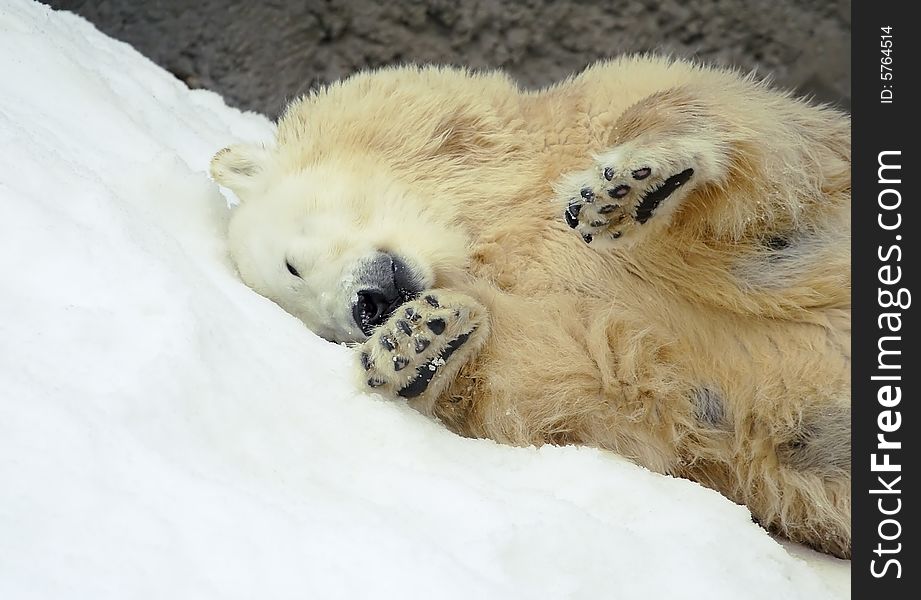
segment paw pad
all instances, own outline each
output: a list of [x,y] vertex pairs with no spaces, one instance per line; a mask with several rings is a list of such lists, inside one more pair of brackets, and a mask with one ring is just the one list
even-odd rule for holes
[[573,199],[570,203],[567,209],[564,214],[567,223],[571,228],[575,228],[578,224],[578,218],[581,208],[581,204],[578,203]]
[[620,185],[607,191],[608,195],[613,198],[621,198],[627,195],[631,188],[627,185]]
[[[653,168],[646,159],[638,159],[636,167],[619,164],[608,164],[586,171],[583,177],[574,177],[577,183],[581,178],[584,183],[578,188],[578,195],[570,197],[564,212],[564,218],[569,227],[577,230],[584,241],[589,244],[598,239],[613,240],[619,239],[654,217],[661,204],[692,178],[695,169],[683,166],[671,170],[658,165]],[[642,154],[649,156],[649,151],[618,149],[608,156],[618,157]],[[608,197],[618,202],[596,203],[596,199]]]
[[467,297],[449,292],[437,292],[411,300],[374,332],[362,348],[358,357],[369,388],[381,388],[382,392],[409,398],[418,396],[425,392],[444,367],[447,360],[465,344],[481,322],[471,315],[480,313],[483,308]]
[[427,322],[426,324],[427,328],[437,335],[441,334],[445,331],[446,325],[445,321],[439,318],[438,319],[434,319]]

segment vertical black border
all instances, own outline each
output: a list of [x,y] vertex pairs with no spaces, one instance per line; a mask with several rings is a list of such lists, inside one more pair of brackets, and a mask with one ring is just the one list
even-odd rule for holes
[[[917,70],[921,60],[918,50],[921,28],[910,14],[918,11],[916,2],[854,0],[852,7],[852,129],[853,336],[852,340],[853,526],[852,597],[883,600],[915,597],[921,587],[921,565],[917,561],[917,523],[919,440],[919,384],[921,364],[913,347],[918,331],[914,297],[909,308],[883,308],[878,297],[880,288],[895,291],[900,288],[921,292],[917,285],[921,268],[913,238],[921,232],[914,207],[919,201],[918,121],[921,108]],[[899,411],[902,423],[896,431],[885,434],[887,439],[902,442],[902,449],[886,451],[877,449],[880,413],[888,409],[878,401],[879,388],[887,383],[870,379],[878,374],[878,342],[882,335],[900,336],[900,341],[889,340],[887,348],[900,350],[902,355],[890,355],[890,362],[900,362],[901,381],[891,383],[901,388],[901,403],[887,410]],[[901,151],[887,160],[901,164],[900,176],[894,170],[884,173],[900,179],[900,183],[882,184],[878,182],[879,154],[885,151]],[[880,209],[877,196],[885,189],[896,189],[901,195],[901,205],[891,212]],[[899,473],[872,472],[871,455],[876,453],[878,463],[887,452],[892,462],[902,465]],[[878,326],[881,313],[900,312],[902,329],[896,334]],[[879,269],[890,264],[890,278],[896,265],[901,268],[901,280],[895,285],[881,285]],[[883,39],[892,39],[890,71],[882,69]],[[888,224],[896,223],[896,212],[901,213],[901,227],[887,232],[879,224],[880,213]],[[899,538],[889,541],[880,538],[879,524],[889,517],[900,524],[886,523],[882,532],[891,537],[899,530]],[[888,517],[880,512],[878,502],[882,497],[886,511],[901,503],[899,512]],[[881,494],[872,492],[882,488],[879,475],[899,494]],[[892,89],[892,103],[880,102],[883,89]],[[901,545],[899,552],[876,554],[878,543],[891,550]],[[897,196],[887,191],[883,200],[891,205]],[[901,578],[894,563],[885,569],[887,559],[899,561]],[[886,26],[892,27],[891,38],[882,38]],[[891,81],[881,78],[887,72],[893,73]],[[893,486],[892,481],[898,474],[903,478]],[[873,569],[886,575],[874,578]]]

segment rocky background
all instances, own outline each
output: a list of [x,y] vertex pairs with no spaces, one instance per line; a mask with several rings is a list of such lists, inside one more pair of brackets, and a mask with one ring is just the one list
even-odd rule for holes
[[277,117],[287,101],[314,87],[364,68],[408,62],[428,62],[504,68],[528,88],[550,84],[598,59],[628,52],[657,51],[770,74],[776,83],[848,110],[850,105],[850,0],[507,0],[157,0],[45,0],[49,6],[82,14],[106,34],[129,43],[192,87],[216,90],[231,104]]

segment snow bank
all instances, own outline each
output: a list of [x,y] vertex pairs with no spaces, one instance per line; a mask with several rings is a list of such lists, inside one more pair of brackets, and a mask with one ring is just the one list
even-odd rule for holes
[[212,152],[233,141],[269,139],[273,126],[261,116],[231,110],[212,92],[192,91],[125,45],[106,38],[81,19],[21,0],[5,0],[0,10],[0,477],[0,598],[467,598],[824,598],[838,595],[827,582],[752,524],[746,510],[695,484],[649,473],[612,455],[581,448],[516,449],[454,436],[400,404],[355,392],[349,382],[350,350],[321,341],[288,315],[239,283],[226,257],[224,238],[225,200],[205,172]]

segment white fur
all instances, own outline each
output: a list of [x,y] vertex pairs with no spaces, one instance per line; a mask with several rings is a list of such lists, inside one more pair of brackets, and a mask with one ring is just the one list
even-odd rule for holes
[[[464,242],[461,236],[432,222],[413,228],[413,237],[405,236],[405,223],[425,220],[425,215],[394,178],[382,177],[378,169],[368,169],[366,177],[350,177],[348,168],[324,163],[262,182],[249,188],[261,190],[258,198],[252,198],[244,191],[229,228],[229,249],[241,275],[248,285],[303,321],[312,330],[329,340],[347,342],[361,341],[366,337],[354,322],[350,307],[359,288],[354,272],[366,260],[381,251],[395,252],[405,259],[412,269],[423,277],[425,288],[435,286],[439,271],[464,265],[451,263],[454,256],[461,255]],[[271,164],[260,163],[260,173],[272,173]],[[300,278],[289,272],[286,261],[299,272]]]

